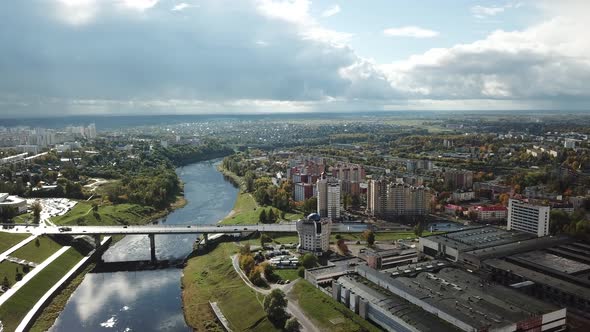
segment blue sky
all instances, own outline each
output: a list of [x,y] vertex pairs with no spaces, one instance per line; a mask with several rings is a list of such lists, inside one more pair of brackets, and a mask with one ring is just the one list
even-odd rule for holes
[[590,43],[586,13],[590,12],[590,2],[582,0],[435,1],[355,0],[330,1],[324,0],[25,0],[4,2],[0,11],[0,42],[3,52],[0,62],[0,117],[82,114],[254,113],[335,111],[355,112],[387,110],[501,110],[522,109],[587,110],[590,99]]
[[[352,0],[339,2],[322,0],[313,2],[313,12],[326,27],[339,31],[349,32],[355,35],[350,39],[350,45],[363,57],[372,58],[379,62],[388,62],[402,60],[414,54],[422,53],[434,47],[450,47],[456,44],[472,42],[483,38],[495,30],[501,29],[509,31],[523,29],[541,15],[536,7],[523,1],[470,1],[464,0],[442,1],[397,1],[387,0],[365,1]],[[440,34],[434,38],[393,38],[385,36],[382,32],[389,27],[417,26],[436,31]],[[488,8],[502,8],[502,12],[483,18],[476,17],[472,10],[477,6]],[[336,15],[321,18],[322,13],[336,5],[340,10]],[[518,8],[503,8],[512,5],[519,4]]]

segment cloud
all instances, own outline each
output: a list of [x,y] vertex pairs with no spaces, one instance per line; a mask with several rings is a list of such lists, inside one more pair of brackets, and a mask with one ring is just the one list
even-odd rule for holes
[[393,28],[389,28],[384,30],[383,32],[385,36],[396,37],[400,37],[423,38],[430,38],[438,36],[439,32],[415,26],[403,26],[405,27]]
[[471,11],[476,18],[483,18],[487,16],[494,16],[505,11],[505,7],[486,7],[478,5],[471,7]]
[[323,17],[330,17],[340,13],[341,9],[339,5],[335,4],[337,5],[333,5],[322,12],[321,15]]
[[194,7],[197,5],[193,5],[186,3],[182,2],[177,4],[172,7],[171,11],[174,11],[179,12],[184,10],[188,8]]
[[[585,108],[590,100],[590,39],[586,38],[588,2],[542,2],[538,4],[547,19],[525,29],[514,31],[497,30],[480,40],[444,48],[434,48],[399,61],[383,64],[359,56],[348,42],[353,34],[327,28],[310,14],[310,2],[303,0],[199,0],[200,10],[183,10],[181,15],[171,9],[182,4],[176,0],[144,1],[53,0],[7,1],[0,12],[0,43],[4,46],[0,64],[0,117],[46,114],[140,114],[234,112],[266,113],[279,111],[292,112],[337,111],[466,107],[487,109],[510,108]],[[383,31],[387,36],[435,37],[439,32],[417,27],[402,27]]]

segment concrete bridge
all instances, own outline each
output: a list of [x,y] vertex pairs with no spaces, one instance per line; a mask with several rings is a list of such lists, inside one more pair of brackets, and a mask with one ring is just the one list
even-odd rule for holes
[[[192,225],[188,224],[182,225],[154,225],[132,226],[56,226],[12,224],[5,224],[3,225],[11,227],[8,231],[12,233],[21,233],[39,235],[85,235],[94,237],[95,243],[100,244],[100,236],[105,235],[109,236],[116,235],[148,235],[150,242],[150,251],[152,261],[156,261],[156,252],[155,235],[192,234],[202,234],[205,244],[207,244],[209,234],[240,234],[258,232],[287,233],[296,233],[296,223],[286,223],[284,224],[231,225]],[[361,232],[364,230],[350,230],[349,232]]]

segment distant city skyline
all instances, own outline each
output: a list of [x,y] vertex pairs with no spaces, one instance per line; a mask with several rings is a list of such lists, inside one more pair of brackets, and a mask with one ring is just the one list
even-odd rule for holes
[[0,14],[0,41],[4,51],[0,63],[0,118],[85,115],[202,114],[254,114],[310,112],[362,112],[415,110],[589,110],[590,41],[585,34],[590,3],[582,0],[554,1],[487,1],[425,1],[419,2],[380,0],[365,2],[356,1],[258,0],[237,1],[221,0],[46,0],[3,2]]

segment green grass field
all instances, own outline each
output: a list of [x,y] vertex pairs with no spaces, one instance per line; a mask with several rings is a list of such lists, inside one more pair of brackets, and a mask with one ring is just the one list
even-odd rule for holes
[[238,249],[233,243],[222,243],[206,255],[199,256],[189,259],[182,280],[185,317],[189,326],[196,330],[213,330],[215,317],[209,305],[209,301],[217,302],[234,331],[278,331],[267,319],[261,304],[265,297],[258,294],[248,287],[237,274],[233,268],[230,257]]
[[11,286],[15,284],[17,282],[16,277],[17,271],[18,271],[24,275],[24,271],[23,266],[20,265],[9,261],[4,261],[0,263],[0,282],[2,282],[6,276]]
[[0,232],[0,253],[1,253],[12,247],[27,238],[30,235],[24,234],[15,234]]
[[25,214],[21,214],[13,218],[14,223],[31,223],[33,220],[33,214],[31,213],[23,213]]
[[6,302],[0,308],[0,319],[4,325],[5,331],[14,331],[23,318],[39,299],[76,264],[82,259],[83,255],[72,248],[68,250],[20,289]]
[[41,263],[60,249],[62,246],[49,237],[41,236],[36,239],[28,243],[28,244],[14,252],[11,256],[19,258],[36,263]]
[[297,271],[297,269],[276,269],[275,271],[274,269],[274,274],[280,277],[281,280],[288,280],[293,281],[299,278]]
[[153,218],[153,214],[156,212],[154,208],[133,204],[100,205],[97,212],[92,210],[92,204],[88,202],[79,202],[67,213],[61,216],[51,218],[51,221],[60,225],[74,225],[78,224],[93,225],[119,225],[124,224],[135,225],[139,225],[147,223]]
[[[289,300],[293,299],[297,301],[303,312],[314,320],[318,324],[322,331],[341,332],[354,332],[363,330],[376,332],[381,330],[348,309],[342,304],[337,302],[327,295],[323,293],[308,282],[304,280],[299,280],[289,295]],[[335,319],[339,319],[340,323],[334,324],[330,321]]]
[[[231,215],[222,220],[222,224],[242,225],[255,224],[259,222],[259,215],[263,208],[269,211],[270,207],[259,207],[252,195],[248,193],[240,192],[237,198],[233,209]],[[285,220],[297,220],[303,217],[303,215],[299,213],[285,213]],[[274,210],[278,212],[278,209]]]

